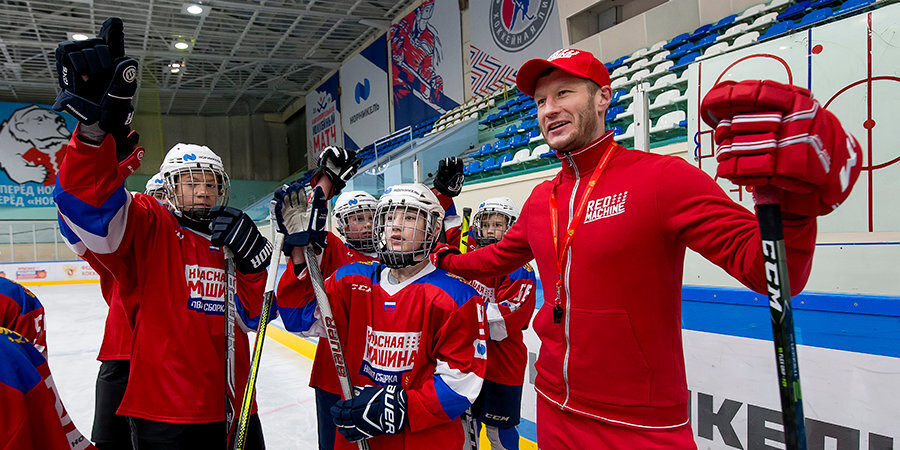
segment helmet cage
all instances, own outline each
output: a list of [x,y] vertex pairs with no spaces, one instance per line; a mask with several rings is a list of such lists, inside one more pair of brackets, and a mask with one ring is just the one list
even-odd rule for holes
[[473,221],[472,232],[478,246],[483,247],[497,243],[503,237],[499,238],[484,235],[482,230],[484,226],[483,223],[486,217],[486,216],[501,215],[506,219],[507,225],[506,232],[512,227],[516,219],[517,218],[505,211],[488,207],[489,208],[480,209],[474,216]]
[[166,194],[168,202],[176,213],[188,219],[201,223],[210,221],[210,208],[186,206],[185,197],[193,196],[193,188],[188,192],[183,192],[185,184],[191,185],[200,183],[196,181],[184,181],[188,180],[205,180],[210,173],[215,178],[217,199],[215,206],[225,206],[228,202],[230,190],[230,180],[225,172],[217,168],[198,164],[194,166],[187,166],[171,172],[164,174]]
[[338,232],[345,238],[348,244],[356,250],[365,253],[373,253],[375,249],[370,227],[367,237],[350,236],[349,230],[351,219],[356,216],[368,212],[372,214],[373,222],[375,217],[376,208],[371,205],[363,204],[359,204],[350,210],[335,214],[337,221],[336,227]]
[[[432,250],[437,240],[441,223],[441,213],[430,212],[424,208],[411,204],[404,199],[397,201],[392,200],[385,202],[380,201],[375,213],[375,224],[372,239],[374,248],[381,262],[390,268],[401,268],[414,265],[426,259]],[[414,230],[414,237],[411,241],[405,237],[410,229]],[[401,247],[406,247],[408,243],[413,243],[413,249],[404,251]],[[409,226],[406,222],[412,222],[415,216],[415,226]],[[414,239],[421,233],[424,239],[418,240]],[[424,221],[424,229],[418,226]],[[401,249],[392,248],[400,245]],[[399,233],[394,230],[400,228]],[[394,237],[399,234],[399,238]]]

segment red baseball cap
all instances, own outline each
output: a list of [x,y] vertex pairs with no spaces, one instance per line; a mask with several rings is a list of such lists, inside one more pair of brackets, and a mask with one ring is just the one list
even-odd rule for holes
[[559,49],[546,59],[532,59],[524,63],[517,73],[516,82],[518,89],[529,96],[534,96],[537,80],[548,68],[554,68],[562,70],[576,77],[592,80],[602,87],[610,84],[610,75],[605,65],[595,58],[592,53],[576,49]]

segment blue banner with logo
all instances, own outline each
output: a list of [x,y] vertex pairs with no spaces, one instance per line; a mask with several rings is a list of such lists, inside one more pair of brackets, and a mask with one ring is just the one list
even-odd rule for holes
[[462,55],[459,5],[457,0],[424,0],[422,4],[391,27],[390,38],[392,65],[392,89],[394,108],[394,130],[422,122],[427,119],[440,116],[459,105],[463,100]]
[[482,0],[470,3],[470,55],[472,90],[475,95],[482,95],[504,87],[515,85],[515,76],[519,67],[529,59],[538,57],[545,58],[562,47],[561,31],[556,0]]
[[339,87],[339,74],[335,73],[315,89],[306,95],[306,107],[308,148],[311,161],[315,161],[318,154],[329,145],[343,146],[343,136],[341,120],[341,107],[338,93]]
[[382,35],[358,54],[345,63],[340,69],[340,78],[342,110],[342,120],[344,135],[344,147],[355,150],[361,148],[390,133],[389,94],[387,57],[387,36]]
[[0,103],[0,207],[39,207],[54,206],[52,193],[56,180],[56,174],[65,154],[65,147],[77,123],[76,119],[67,114],[61,114],[44,105],[17,103]]

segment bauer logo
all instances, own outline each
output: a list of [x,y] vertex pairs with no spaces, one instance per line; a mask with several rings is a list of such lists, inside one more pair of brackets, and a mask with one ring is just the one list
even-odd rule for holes
[[185,277],[189,291],[189,295],[187,307],[189,309],[207,314],[220,315],[224,314],[224,297],[226,282],[224,269],[204,267],[193,265],[185,265]]
[[555,0],[492,0],[490,8],[490,29],[493,40],[501,49],[511,52],[518,52],[524,50],[539,37],[550,19]]
[[601,219],[621,214],[625,212],[625,205],[628,191],[608,196],[588,202],[584,222],[586,224]]
[[419,347],[421,332],[386,332],[374,330],[369,326],[367,328],[365,353],[359,373],[366,376],[377,384],[400,384],[402,375],[412,369]]

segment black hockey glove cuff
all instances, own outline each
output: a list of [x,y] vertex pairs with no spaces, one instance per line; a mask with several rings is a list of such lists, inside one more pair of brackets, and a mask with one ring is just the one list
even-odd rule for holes
[[434,187],[441,193],[451,198],[459,195],[463,186],[465,177],[463,164],[462,160],[456,157],[450,157],[440,160],[434,181]]
[[240,210],[229,207],[215,206],[209,211],[212,218],[210,240],[213,246],[226,247],[233,253],[235,264],[238,271],[245,274],[251,274],[264,271],[268,266],[273,250],[272,244],[264,238],[248,215]]

